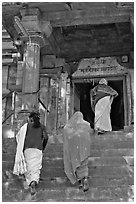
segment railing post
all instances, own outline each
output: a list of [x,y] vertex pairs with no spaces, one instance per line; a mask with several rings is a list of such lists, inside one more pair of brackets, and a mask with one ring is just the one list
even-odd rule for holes
[[14,91],[12,94],[12,107],[13,115],[11,117],[11,124],[13,125],[14,124],[15,112],[15,103],[16,93]]

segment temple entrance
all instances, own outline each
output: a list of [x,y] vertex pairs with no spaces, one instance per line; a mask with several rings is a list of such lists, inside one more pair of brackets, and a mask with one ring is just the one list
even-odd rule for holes
[[90,98],[90,90],[94,88],[98,84],[100,79],[104,78],[108,81],[108,85],[118,92],[118,96],[114,99],[111,108],[111,116],[110,114],[111,120],[112,128],[114,131],[124,129],[124,126],[127,126],[131,124],[132,118],[132,101],[131,84],[131,80],[130,75],[126,69],[126,68],[122,66],[117,62],[116,57],[103,57],[99,58],[94,58],[82,59],[79,64],[77,70],[73,73],[72,78],[72,82],[73,86],[72,91],[73,89],[71,104],[72,102],[72,113],[73,113],[78,110],[82,112],[85,120],[89,122],[92,128],[94,128],[94,114],[91,107]]
[[[111,108],[111,122],[113,131],[123,129],[126,124],[127,111],[126,104],[126,92],[124,82],[125,84],[125,77],[121,76],[123,77],[110,77],[106,79],[108,81],[108,85],[112,87],[113,89],[117,91],[119,95],[113,101]],[[91,82],[84,82],[81,80],[80,82],[74,83],[74,111],[80,110],[83,114],[85,120],[89,122],[92,128],[94,128],[94,113],[92,110],[90,100],[90,90],[99,83],[100,78],[95,78],[95,80],[91,79],[89,81]]]

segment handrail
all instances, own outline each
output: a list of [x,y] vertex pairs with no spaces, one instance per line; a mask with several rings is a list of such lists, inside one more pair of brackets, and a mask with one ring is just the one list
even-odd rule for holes
[[[12,110],[10,114],[2,121],[2,125],[3,124],[14,114],[14,110]],[[50,112],[44,104],[40,99],[39,97],[38,100],[47,111],[48,112]],[[27,110],[20,110],[22,111],[18,111],[18,113],[26,112],[30,112]],[[11,91],[11,92],[7,94],[7,95],[2,98],[3,99],[15,91]]]
[[43,102],[39,99],[41,98],[38,98],[38,100],[47,111],[48,112],[50,112]]
[[14,113],[13,109],[12,111],[4,120],[3,122],[2,120],[2,124],[4,124]]
[[10,91],[9,93],[2,97],[2,100],[6,98],[14,92],[15,91]]
[[[8,119],[14,114],[14,110],[12,110],[12,111],[4,120],[3,122],[2,120],[2,124],[4,124],[7,120]],[[16,113],[30,113],[30,111],[26,110],[21,110]]]
[[[2,122],[3,125],[14,113],[15,109],[15,108],[11,110],[9,115],[6,117],[5,118]],[[11,91],[3,97],[2,96],[2,100],[6,99],[7,97],[14,93],[16,93],[16,91],[12,90],[14,91]]]

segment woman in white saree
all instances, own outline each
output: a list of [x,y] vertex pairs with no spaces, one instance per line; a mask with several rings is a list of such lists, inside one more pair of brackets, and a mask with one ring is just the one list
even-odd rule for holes
[[100,80],[98,85],[93,88],[90,92],[91,104],[93,112],[94,110],[95,115],[94,124],[94,128],[97,132],[98,134],[103,133],[108,131],[112,131],[111,118],[110,120],[111,105],[113,101],[114,98],[118,96],[118,93],[113,89],[109,86],[107,84],[106,78],[105,80],[104,78]]

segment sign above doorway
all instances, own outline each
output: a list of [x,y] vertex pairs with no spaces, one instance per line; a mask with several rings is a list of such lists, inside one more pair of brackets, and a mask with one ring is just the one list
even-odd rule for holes
[[76,72],[73,73],[72,77],[75,78],[86,78],[94,76],[105,75],[114,75],[123,74],[127,73],[127,69],[119,64],[116,59],[116,57],[103,57],[99,58],[90,58],[82,59],[79,64]]

